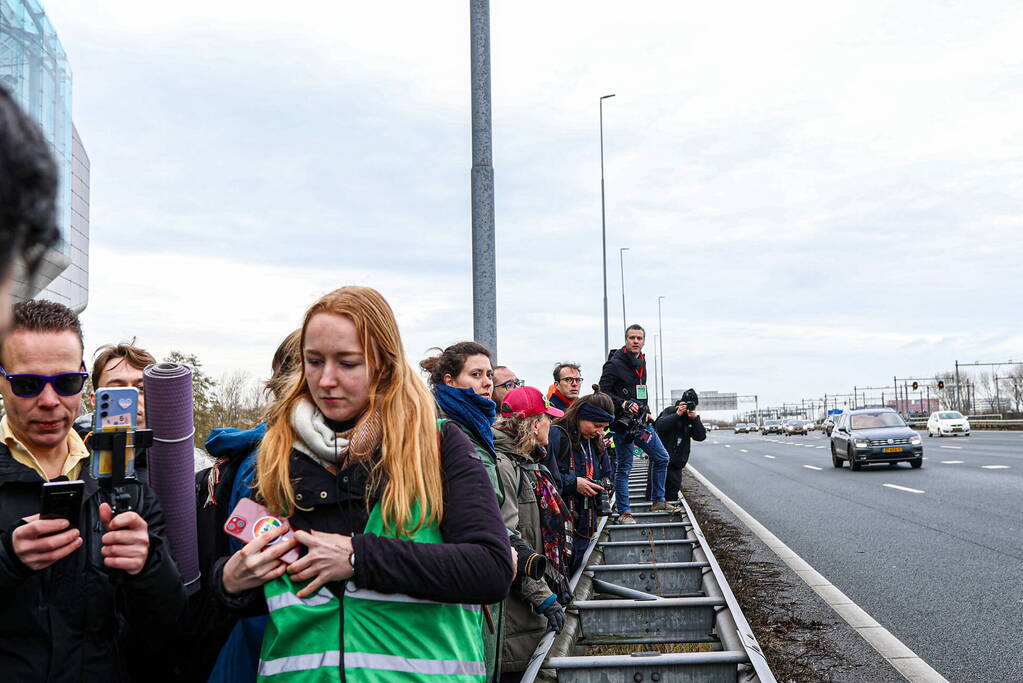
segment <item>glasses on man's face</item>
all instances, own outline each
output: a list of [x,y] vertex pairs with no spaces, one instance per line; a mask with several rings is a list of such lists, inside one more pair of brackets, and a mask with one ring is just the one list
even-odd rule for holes
[[570,384],[577,384],[581,385],[583,381],[583,377],[565,377],[560,380]]
[[518,379],[514,379],[495,386],[509,390],[511,390],[525,385],[525,381]]
[[8,381],[15,396],[23,398],[29,398],[37,396],[42,392],[47,384],[51,384],[58,395],[66,397],[73,396],[81,392],[88,377],[86,372],[80,372],[62,373],[48,376],[33,374],[8,374],[4,368],[0,365],[0,372]]

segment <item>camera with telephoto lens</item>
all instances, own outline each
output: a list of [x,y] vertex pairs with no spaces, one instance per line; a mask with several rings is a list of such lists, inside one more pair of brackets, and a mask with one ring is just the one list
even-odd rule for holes
[[[634,442],[638,439],[646,440],[647,436],[646,430],[647,424],[646,416],[650,414],[648,407],[636,401],[627,399],[624,403],[624,409],[621,415],[612,423],[611,427],[621,440],[630,443]],[[630,411],[630,407],[634,405],[638,407],[638,411],[634,413]]]
[[547,559],[544,555],[540,554],[518,534],[511,534],[509,538],[511,545],[517,553],[517,560],[516,585],[520,582],[522,577],[527,577],[536,580],[542,579],[547,569]]
[[584,498],[584,508],[594,508],[599,517],[608,516],[611,514],[610,494],[613,485],[607,478],[601,479],[595,479],[587,477],[588,481],[604,488],[596,496]]

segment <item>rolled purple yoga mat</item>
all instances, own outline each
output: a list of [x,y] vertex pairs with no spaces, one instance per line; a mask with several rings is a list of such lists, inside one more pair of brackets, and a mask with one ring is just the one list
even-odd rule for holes
[[188,366],[175,363],[157,363],[144,368],[147,427],[155,433],[148,457],[149,480],[163,510],[171,553],[179,569],[189,595],[200,588],[196,524],[194,470],[194,433],[192,371]]

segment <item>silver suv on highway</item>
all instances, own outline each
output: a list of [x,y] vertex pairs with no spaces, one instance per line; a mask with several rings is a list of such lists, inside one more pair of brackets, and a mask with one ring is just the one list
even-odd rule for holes
[[921,436],[906,424],[898,414],[890,409],[868,409],[845,412],[839,417],[831,436],[831,454],[834,467],[841,468],[847,460],[852,471],[859,471],[864,464],[909,462],[913,468],[921,468],[923,459],[923,449]]

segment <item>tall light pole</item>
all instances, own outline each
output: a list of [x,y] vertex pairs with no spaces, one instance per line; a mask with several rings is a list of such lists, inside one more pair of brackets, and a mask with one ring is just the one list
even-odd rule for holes
[[599,97],[600,125],[600,155],[601,177],[601,206],[602,228],[602,256],[603,278],[603,301],[604,323],[604,346],[600,358],[605,358],[609,348],[608,327],[607,271],[606,262],[606,234],[605,201],[604,165],[603,146],[603,128],[602,107],[604,99],[613,98],[615,93]]
[[655,388],[655,393],[654,402],[655,412],[660,412],[656,410],[661,397],[660,389],[658,387],[657,374],[659,366],[658,358],[656,348],[657,350],[657,345],[658,335],[655,335],[655,342],[654,349],[655,347],[654,362]]
[[470,0],[471,59],[471,128],[472,154],[471,187],[473,316],[473,334],[476,341],[488,347],[493,352],[495,363],[497,356],[496,320],[496,294],[494,180],[492,149],[491,86],[489,0]]
[[626,320],[626,303],[624,281],[624,276],[623,253],[631,248],[628,247],[623,247],[619,249],[620,255],[621,284],[622,292],[623,327],[623,334],[628,324]]
[[[662,326],[662,321],[661,302],[666,296],[658,296],[658,319],[659,329],[660,359],[660,365],[659,365],[662,400],[666,398],[667,391],[665,386],[664,377],[664,371],[665,359],[663,351],[663,340],[664,338]],[[667,405],[667,401],[665,401],[665,406]]]

